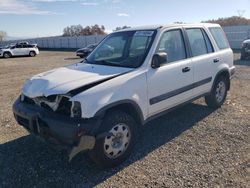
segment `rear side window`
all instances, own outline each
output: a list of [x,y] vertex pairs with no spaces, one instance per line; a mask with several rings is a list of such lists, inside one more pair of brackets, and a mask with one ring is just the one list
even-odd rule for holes
[[209,52],[204,35],[201,29],[197,28],[193,28],[195,29],[188,29],[186,30],[190,45],[193,56],[197,56],[209,53]]
[[226,36],[224,32],[221,28],[217,27],[213,27],[215,28],[209,28],[210,31],[212,35],[216,42],[219,49],[224,49],[229,48],[229,46]]

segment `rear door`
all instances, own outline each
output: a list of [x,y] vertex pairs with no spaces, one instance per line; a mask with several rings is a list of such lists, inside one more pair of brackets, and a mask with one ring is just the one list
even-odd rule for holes
[[186,32],[189,44],[191,50],[193,66],[194,70],[194,86],[193,93],[194,97],[209,92],[212,86],[212,82],[215,70],[215,65],[213,65],[219,61],[220,61],[218,54],[216,53],[206,32],[203,28],[186,28],[185,30]]
[[22,55],[29,55],[30,49],[31,46],[27,44],[24,44],[22,47]]
[[188,100],[192,97],[193,71],[193,67],[192,63],[191,58],[188,58],[183,32],[181,28],[179,29],[169,30],[163,33],[159,42],[157,49],[155,53],[162,52],[166,52],[168,57],[168,61],[157,69],[149,68],[147,74],[148,84],[149,112],[149,116],[157,114],[160,112],[175,106]]

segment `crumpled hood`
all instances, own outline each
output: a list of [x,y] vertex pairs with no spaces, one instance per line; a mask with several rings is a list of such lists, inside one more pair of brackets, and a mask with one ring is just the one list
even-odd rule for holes
[[56,69],[45,72],[37,75],[27,80],[24,85],[22,90],[23,94],[31,98],[42,96],[46,96],[57,94],[65,94],[72,90],[86,85],[110,78],[130,71],[132,69],[130,68],[117,67],[98,65],[93,65],[82,63],[78,63],[69,66]]

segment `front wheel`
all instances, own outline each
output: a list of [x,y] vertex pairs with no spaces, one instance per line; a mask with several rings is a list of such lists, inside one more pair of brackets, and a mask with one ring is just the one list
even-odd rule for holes
[[228,87],[229,81],[225,76],[220,76],[215,82],[215,84],[210,94],[211,95],[206,96],[205,99],[206,104],[210,107],[215,108],[219,108],[224,102],[226,98],[227,94]]
[[93,150],[89,151],[89,155],[92,160],[100,166],[106,168],[113,167],[123,162],[131,153],[134,145],[135,145],[135,141],[137,133],[137,127],[136,123],[132,117],[128,114],[124,112],[120,111],[112,111],[105,116],[104,121],[101,126],[98,132],[99,134],[106,133],[104,137],[96,140],[95,146]]
[[10,58],[12,56],[11,53],[7,52],[6,51],[3,55],[4,58]]

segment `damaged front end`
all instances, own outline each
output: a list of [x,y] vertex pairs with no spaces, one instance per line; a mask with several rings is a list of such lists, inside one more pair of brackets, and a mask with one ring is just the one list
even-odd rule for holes
[[37,105],[49,111],[50,111],[63,115],[74,118],[81,118],[81,105],[79,102],[75,101],[69,101],[70,97],[66,95],[52,95],[47,97],[41,96],[43,97],[37,97],[32,99],[22,94],[20,97],[21,101],[25,103],[33,105]]
[[52,144],[68,150],[69,152],[69,159],[71,160],[74,156],[80,152],[85,150],[89,150],[93,148],[95,144],[95,133],[101,123],[101,118],[90,118],[86,119],[80,117],[82,116],[81,109],[81,104],[76,101],[70,101],[70,96],[64,95],[53,95],[46,97],[42,97],[30,98],[22,94],[16,101],[13,106],[13,110],[15,118],[20,125],[21,125],[31,133],[42,138]]

